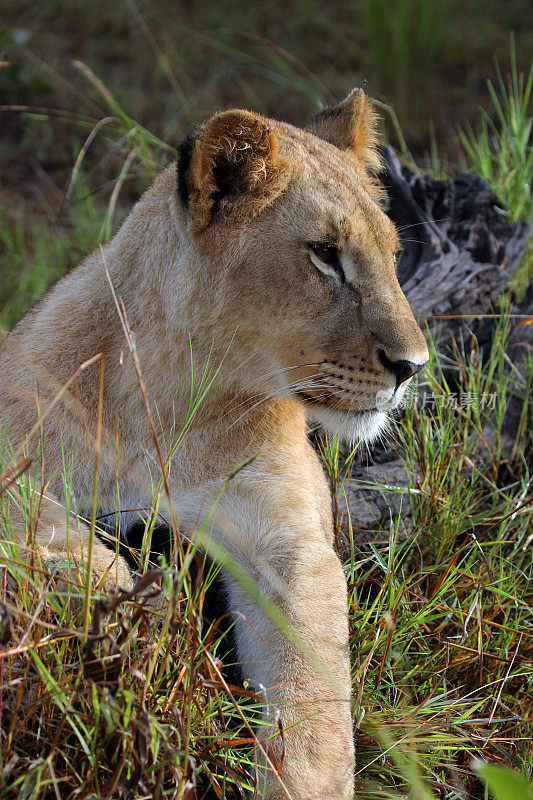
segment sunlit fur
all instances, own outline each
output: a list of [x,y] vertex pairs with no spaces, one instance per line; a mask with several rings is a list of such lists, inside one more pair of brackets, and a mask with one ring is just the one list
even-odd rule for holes
[[[268,743],[277,760],[284,754],[281,778],[273,771],[260,775],[264,800],[285,799],[280,779],[294,800],[349,800],[354,791],[354,757],[346,587],[343,570],[334,550],[330,491],[319,459],[306,439],[306,415],[313,415],[343,438],[373,440],[382,429],[387,413],[378,407],[381,392],[394,406],[403,392],[383,358],[424,364],[428,356],[424,338],[396,279],[397,231],[376,202],[379,192],[372,172],[378,164],[374,116],[363,92],[355,91],[339,105],[318,114],[304,130],[241,109],[216,114],[193,131],[179,150],[179,158],[156,178],[111,241],[55,285],[7,337],[0,348],[0,427],[7,426],[14,448],[20,449],[42,410],[45,418],[24,450],[43,468],[48,487],[63,498],[62,468],[72,472],[77,507],[90,508],[94,476],[94,442],[99,396],[99,364],[78,368],[98,353],[104,361],[103,433],[99,454],[99,509],[114,512],[118,498],[133,520],[151,504],[159,467],[145,404],[110,286],[127,313],[162,452],[167,453],[186,422],[188,429],[167,470],[171,499],[185,535],[198,537],[201,523],[293,625],[298,635],[287,638],[228,572],[225,578],[231,611],[239,612],[235,626],[238,656],[252,687],[264,687],[268,700],[261,737],[277,734],[278,713],[283,723],[284,745],[276,735]],[[32,534],[44,560],[64,560],[68,543],[65,519],[51,500],[44,500],[40,523]],[[310,259],[310,243],[335,242],[344,274],[321,269]],[[115,552],[96,542],[94,567],[99,576],[115,562]],[[70,547],[78,562],[87,556],[87,529]],[[19,514],[14,536],[21,550],[27,545],[24,521]],[[192,418],[192,399],[210,386]],[[70,388],[51,404],[73,375]],[[119,557],[119,581],[127,569]]]
[[325,428],[338,437],[351,443],[364,442],[372,443],[387,426],[387,415],[382,411],[369,411],[350,414],[323,406],[317,405],[312,409],[312,416],[318,421],[323,424]]

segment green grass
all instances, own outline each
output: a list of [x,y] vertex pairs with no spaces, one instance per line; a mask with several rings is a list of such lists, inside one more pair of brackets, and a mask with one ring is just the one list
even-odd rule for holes
[[[426,109],[430,89],[436,78],[436,68],[447,33],[449,18],[455,9],[452,0],[435,0],[429,3],[422,0],[364,0],[362,7],[362,18],[368,34],[370,53],[369,61],[375,89],[383,96],[394,100],[394,106],[404,116],[408,109],[411,116],[416,116]],[[416,75],[417,92],[413,94],[411,86]]]
[[[475,130],[470,123],[463,128],[459,127],[459,135],[472,169],[485,179],[502,202],[505,214],[512,222],[525,218],[533,222],[533,115],[531,111],[531,95],[533,84],[533,59],[530,64],[529,72],[525,74],[518,71],[514,38],[510,38],[511,67],[509,81],[505,80],[497,63],[497,83],[487,82],[494,117],[482,109]],[[520,298],[528,287],[533,275],[533,246],[531,242],[522,264],[513,276],[511,287]]]
[[12,568],[17,580],[16,590],[7,589],[6,606],[13,622],[12,636],[1,657],[3,738],[0,763],[0,797],[66,797],[71,792],[83,797],[106,796],[132,796],[187,797],[187,786],[233,786],[237,778],[245,785],[250,769],[252,733],[241,718],[242,708],[251,721],[259,699],[224,683],[217,654],[217,626],[202,626],[201,615],[206,586],[210,581],[209,568],[203,583],[193,585],[186,570],[157,569],[152,574],[153,584],[141,580],[131,593],[106,600],[94,600],[92,625],[87,635],[83,633],[82,597],[84,580],[59,581],[45,569]]
[[[513,433],[513,442],[504,446],[506,409],[514,394],[533,396],[533,358],[523,374],[509,369],[504,349],[510,322],[504,314],[498,323],[490,356],[482,364],[475,349],[456,355],[457,386],[451,394],[433,349],[427,391],[440,400],[435,405],[409,405],[399,431],[400,451],[411,481],[402,498],[412,517],[411,537],[400,537],[400,514],[395,511],[387,527],[390,545],[361,549],[343,511],[344,465],[334,440],[323,444],[337,501],[348,588],[360,797],[484,797],[483,790],[471,763],[474,757],[531,776],[533,764],[529,743],[533,652],[531,513],[531,477],[529,468],[533,437],[525,412]],[[66,579],[39,564],[25,564],[8,548],[2,587],[3,648],[0,652],[4,738],[1,743],[0,797],[64,797],[76,789],[77,796],[187,797],[188,785],[219,787],[219,797],[238,797],[235,787],[253,775],[253,724],[260,699],[225,684],[218,659],[223,652],[216,625],[201,625],[201,613],[212,572],[190,548],[181,555],[181,567],[157,569],[129,594],[102,600],[93,589],[91,628],[84,634],[83,601],[86,583],[84,572]],[[196,557],[207,578],[193,583],[186,567]]]
[[32,307],[52,284],[73,267],[97,244],[100,224],[99,212],[89,196],[75,200],[75,212],[64,216],[61,225],[40,215],[34,215],[23,207],[16,216],[3,215],[0,225],[0,270],[2,277],[0,288],[0,330],[9,330],[27,310]]
[[460,129],[460,137],[473,169],[488,181],[503,202],[512,221],[527,217],[533,220],[533,192],[532,188],[533,164],[533,141],[532,132],[533,120],[530,102],[533,83],[533,59],[527,76],[519,72],[517,67],[514,40],[511,40],[511,74],[508,86],[497,64],[497,83],[488,80],[488,88],[495,116],[494,120],[483,108],[475,131],[470,124],[464,129]]
[[[378,758],[384,744],[401,742],[405,758],[412,758],[436,796],[477,796],[469,761],[473,756],[510,764],[531,776],[533,766],[528,742],[533,650],[531,602],[531,477],[524,453],[531,453],[533,439],[524,419],[516,431],[515,460],[509,460],[501,441],[506,409],[513,391],[530,396],[533,367],[531,359],[525,376],[506,375],[504,349],[506,334],[504,318],[497,328],[492,354],[486,364],[475,363],[475,351],[456,360],[460,380],[457,392],[467,392],[471,404],[464,408],[459,398],[449,401],[450,392],[433,353],[430,390],[440,400],[435,409],[409,407],[401,427],[407,473],[414,477],[405,499],[411,511],[414,537],[402,543],[398,536],[398,517],[390,521],[389,546],[382,554],[375,550],[361,569],[351,561],[349,573],[353,590],[354,685],[359,687],[361,708],[365,710],[362,741],[368,748],[368,757]],[[391,757],[378,773],[381,781],[399,790],[404,788],[405,776]],[[497,397],[493,412],[481,407],[494,391]],[[388,732],[385,741],[379,738],[380,729]]]

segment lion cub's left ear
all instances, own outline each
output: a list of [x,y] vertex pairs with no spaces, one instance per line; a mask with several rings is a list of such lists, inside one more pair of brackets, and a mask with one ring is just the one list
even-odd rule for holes
[[378,141],[377,116],[373,110],[364,91],[356,87],[345,99],[335,106],[324,109],[315,114],[307,125],[305,129],[342,150],[349,151],[356,155],[366,170],[374,171],[380,168],[380,160],[376,146]]
[[198,233],[205,229],[217,214],[233,213],[241,217],[250,217],[266,206],[284,190],[289,178],[289,169],[279,154],[278,140],[263,118],[245,110],[231,110],[216,115],[191,132],[179,149],[178,156],[178,187],[181,198],[189,207],[193,218],[194,230]]

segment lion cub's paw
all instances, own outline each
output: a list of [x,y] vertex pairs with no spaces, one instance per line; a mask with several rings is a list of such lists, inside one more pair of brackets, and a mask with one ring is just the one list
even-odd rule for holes
[[[94,587],[108,592],[123,589],[129,590],[132,585],[131,573],[124,558],[98,541],[94,541],[92,568],[92,582]],[[82,559],[78,548],[70,547],[70,558],[68,553],[40,552],[43,562],[52,575],[57,586],[78,583],[80,579],[85,583],[87,550],[84,551],[84,558]]]
[[93,555],[93,573],[99,584],[107,589],[115,589],[119,588],[128,590],[132,588],[133,583],[130,570],[125,559],[114,551],[99,542],[95,541]]

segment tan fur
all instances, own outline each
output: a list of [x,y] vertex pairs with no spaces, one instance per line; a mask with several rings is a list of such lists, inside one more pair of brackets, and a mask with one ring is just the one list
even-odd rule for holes
[[[395,391],[395,376],[384,366],[380,351],[391,361],[426,362],[427,348],[394,273],[397,231],[376,203],[371,171],[377,163],[373,117],[363,93],[354,92],[338,107],[315,117],[306,131],[240,109],[215,115],[190,136],[178,183],[175,163],[162,171],[103,252],[113,285],[126,308],[163,449],[169,449],[186,420],[190,400],[191,356],[196,389],[203,373],[220,368],[168,470],[172,496],[184,532],[190,534],[205,519],[230,470],[249,456],[257,456],[226,485],[211,532],[294,625],[305,646],[291,643],[257,607],[237,581],[226,578],[231,608],[244,613],[252,625],[237,621],[238,650],[245,674],[268,695],[267,717],[274,723],[279,709],[286,733],[282,780],[293,800],[347,800],[353,793],[353,754],[346,590],[342,567],[334,552],[330,494],[319,460],[305,438],[306,410],[343,436],[372,439],[383,426],[387,415],[376,407],[392,407],[400,401],[406,382]],[[7,337],[0,351],[0,419],[7,422],[12,445],[18,447],[37,418],[35,395],[43,412],[82,362],[102,352],[105,370],[99,506],[113,510],[118,486],[122,509],[146,508],[153,501],[148,471],[159,472],[144,404],[98,251],[61,280]],[[87,508],[92,489],[93,449],[98,393],[96,364],[80,373],[75,385],[42,422],[44,472],[52,491],[61,496],[61,447],[73,472],[73,488],[80,508]],[[334,242],[340,253],[342,276],[326,268],[309,244]],[[262,787],[263,798],[287,797],[277,778],[267,771]],[[42,549],[52,526],[48,516],[42,518],[37,544]],[[38,441],[29,442],[25,451],[35,455]],[[280,737],[273,740],[273,752],[280,755]]]
[[[0,508],[0,533],[6,526],[13,533],[18,546],[19,553],[30,564],[32,546],[37,548],[38,561],[33,564],[37,569],[59,567],[61,571],[70,573],[73,577],[77,574],[83,579],[88,556],[87,526],[73,514],[66,520],[62,506],[53,495],[34,493],[29,497],[18,492],[4,491]],[[114,557],[113,552],[96,540],[94,545],[93,560],[93,572],[100,585],[113,587],[118,584],[128,588],[131,581],[129,571],[123,559]],[[9,546],[6,550],[6,558],[9,552]]]

